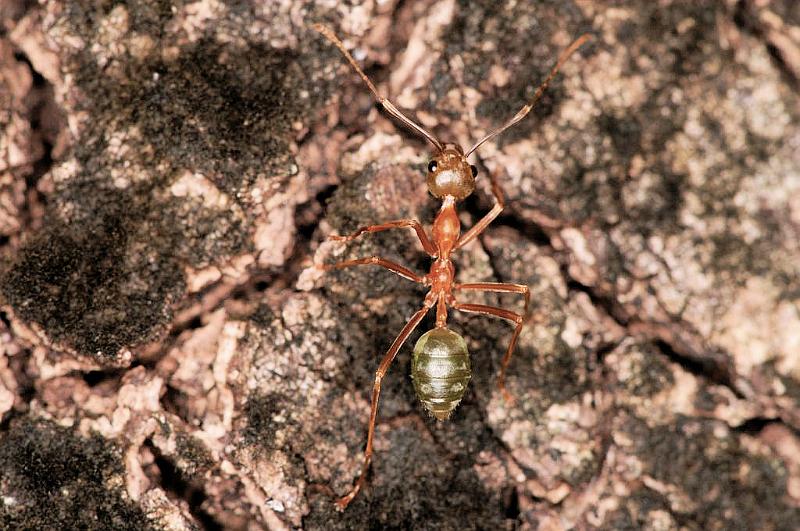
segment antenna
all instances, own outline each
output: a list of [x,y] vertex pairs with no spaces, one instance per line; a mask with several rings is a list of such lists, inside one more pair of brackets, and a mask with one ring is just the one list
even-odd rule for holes
[[353,68],[362,79],[373,94],[377,102],[391,115],[418,134],[424,137],[429,141],[441,152],[444,148],[443,144],[432,134],[406,116],[398,109],[386,98],[381,96],[374,84],[362,70],[351,55],[347,50],[344,45],[328,27],[318,23],[314,23],[311,27],[326,38],[339,49]]
[[574,41],[560,56],[556,64],[551,70],[545,79],[536,90],[531,102],[523,107],[506,123],[501,127],[491,132],[482,138],[471,148],[466,152],[465,156],[468,156],[484,143],[503,132],[523,119],[535,106],[541,98],[543,94],[556,74],[563,65],[575,51],[592,37],[588,34],[584,34]]

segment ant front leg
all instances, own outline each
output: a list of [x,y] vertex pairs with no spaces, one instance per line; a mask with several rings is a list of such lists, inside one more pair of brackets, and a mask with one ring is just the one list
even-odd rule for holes
[[[455,303],[451,305],[454,309],[470,313],[474,313],[498,317],[508,320],[516,325],[511,341],[505,354],[502,360],[501,370],[498,379],[498,386],[505,400],[509,403],[515,402],[512,396],[506,389],[505,384],[505,373],[524,323],[524,317],[517,313],[501,308],[478,304]],[[491,290],[485,291],[501,291],[516,292],[516,285],[512,284],[494,284]],[[524,292],[526,295],[526,311],[528,296],[527,288]],[[500,289],[501,286],[508,286],[510,289]],[[478,288],[467,288],[470,289],[480,289]]]
[[495,203],[493,207],[481,220],[465,233],[461,236],[455,246],[455,249],[459,249],[474,239],[479,235],[494,221],[504,208],[505,204],[504,196],[501,188],[499,184],[492,174],[488,173],[491,184],[492,193],[495,199]]
[[363,234],[383,231],[395,228],[403,228],[410,227],[414,229],[426,253],[432,257],[436,257],[437,251],[421,224],[417,220],[411,219],[404,219],[363,227],[348,236],[331,235],[328,239],[335,241],[349,242]]
[[414,314],[401,331],[390,347],[376,372],[372,394],[370,415],[365,456],[360,475],[355,484],[348,494],[338,500],[336,504],[339,510],[344,510],[354,498],[362,488],[371,459],[373,448],[373,442],[378,403],[381,389],[381,381],[402,345],[435,303],[436,299],[429,296],[426,300],[424,306]]
[[377,256],[373,256],[357,259],[347,260],[332,264],[320,264],[316,266],[326,272],[327,271],[360,265],[377,265],[393,272],[406,279],[419,283],[426,283],[425,277],[418,275],[404,266],[382,258]]

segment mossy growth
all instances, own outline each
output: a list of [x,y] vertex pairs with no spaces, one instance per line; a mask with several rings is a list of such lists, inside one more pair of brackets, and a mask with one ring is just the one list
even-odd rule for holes
[[83,173],[58,191],[42,230],[28,240],[0,283],[0,291],[22,319],[38,323],[52,340],[68,345],[81,354],[93,356],[101,362],[114,361],[121,349],[146,342],[171,319],[171,306],[184,291],[183,265],[202,267],[223,256],[228,256],[246,249],[246,231],[242,220],[226,211],[205,207],[199,201],[183,198],[159,199],[151,182],[122,191],[109,186],[107,181],[95,179],[96,175]]
[[249,398],[246,407],[247,425],[243,432],[245,442],[249,445],[255,445],[263,449],[270,450],[274,449],[275,433],[286,426],[286,421],[277,422],[275,417],[279,417],[281,412],[287,409],[289,402],[282,394],[276,394],[254,395]]
[[637,450],[643,462],[643,472],[658,481],[675,487],[694,502],[684,510],[671,510],[678,521],[692,521],[702,529],[726,529],[734,522],[743,529],[793,529],[800,518],[800,510],[787,504],[787,472],[780,460],[750,453],[740,443],[736,433],[719,434],[719,423],[715,421],[680,417],[674,425],[649,428],[636,421],[630,425],[632,438],[637,441]]
[[[609,514],[604,523],[604,529],[609,529],[629,531],[648,529],[648,525],[653,525],[649,518],[660,513],[666,513],[672,521],[674,516],[670,514],[669,502],[665,496],[655,491],[644,488],[630,494],[630,502]],[[687,526],[686,529],[694,529]],[[680,523],[688,523],[684,521]]]
[[391,429],[387,435],[390,451],[383,452],[373,463],[369,486],[360,493],[342,515],[336,515],[334,506],[326,496],[318,496],[311,499],[311,510],[304,522],[306,529],[344,530],[349,529],[463,529],[468,530],[491,529],[512,529],[516,514],[500,493],[488,490],[475,471],[473,457],[448,455],[441,446],[421,436],[409,426]]
[[[222,190],[239,199],[246,197],[248,188],[259,176],[276,179],[298,171],[288,148],[294,124],[307,118],[328,95],[328,84],[319,80],[324,62],[333,52],[322,53],[316,40],[309,38],[297,50],[276,48],[250,40],[221,43],[218,36],[210,34],[195,42],[184,45],[173,59],[154,53],[144,57],[122,57],[113,76],[102,69],[88,48],[68,60],[68,69],[74,73],[76,84],[84,96],[79,107],[91,115],[91,121],[75,154],[81,159],[93,158],[108,137],[109,131],[139,131],[141,136],[125,140],[132,148],[125,157],[135,157],[142,166],[153,170],[153,179],[170,178],[169,170],[191,169],[209,177]],[[96,38],[98,22],[88,23],[83,16],[69,21],[76,33],[89,40]],[[183,37],[174,34],[163,46],[173,46]]]
[[188,478],[194,480],[199,480],[208,470],[212,469],[215,463],[211,454],[201,441],[188,433],[178,432],[176,435],[176,453],[179,458],[177,466],[181,472]]
[[70,429],[58,426],[48,421],[21,418],[12,422],[9,429],[0,439],[0,491],[0,527],[4,529],[47,529],[126,530],[137,531],[157,528],[148,520],[143,511],[127,498],[121,479],[124,470],[119,449],[98,436],[83,438]]
[[[50,339],[103,362],[116,362],[120,351],[155,339],[171,319],[171,308],[184,295],[184,268],[209,266],[248,250],[251,239],[251,187],[257,179],[271,179],[276,187],[297,169],[288,149],[294,123],[305,118],[326,95],[326,85],[308,73],[320,72],[326,57],[313,42],[301,52],[279,49],[243,38],[224,43],[212,34],[184,46],[167,59],[158,52],[181,41],[180,35],[167,36],[164,31],[172,12],[161,3],[142,0],[132,3],[104,2],[71,6],[64,11],[62,24],[88,43],[96,42],[107,15],[118,6],[127,6],[133,24],[127,31],[142,32],[145,25],[162,28],[147,34],[162,40],[152,53],[143,57],[120,56],[111,71],[101,68],[91,46],[64,61],[81,95],[77,107],[88,116],[71,152],[80,169],[57,184],[41,231],[29,237],[0,281],[0,291],[19,317],[42,327]],[[175,197],[170,186],[187,173],[203,175],[228,202],[229,206],[211,207],[200,197]]]
[[[374,205],[366,197],[366,193],[375,177],[378,169],[377,164],[372,164],[345,182],[342,186],[338,187],[328,201],[326,217],[339,234],[349,234],[363,226],[378,223],[379,214]],[[381,237],[383,233],[373,234],[373,238]]]
[[626,379],[620,385],[626,393],[633,397],[642,398],[651,397],[664,390],[672,387],[675,383],[673,375],[668,361],[661,355],[657,346],[648,342],[626,344],[619,353],[620,359],[625,359],[628,366]]
[[2,280],[1,292],[22,319],[39,323],[53,340],[66,343],[81,353],[95,356],[102,361],[113,361],[121,348],[141,342],[148,338],[157,326],[166,322],[169,316],[168,306],[183,290],[183,274],[172,250],[174,241],[147,223],[147,210],[137,203],[135,194],[115,193],[106,195],[107,201],[102,201],[103,193],[95,190],[90,196],[100,203],[94,215],[75,223],[59,223],[56,215],[50,216],[42,231],[30,239],[20,252],[18,258]]

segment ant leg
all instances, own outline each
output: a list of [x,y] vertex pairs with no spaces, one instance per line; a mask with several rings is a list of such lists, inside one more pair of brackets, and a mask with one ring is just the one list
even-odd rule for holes
[[495,203],[492,209],[476,224],[460,237],[454,248],[454,250],[462,247],[474,239],[485,230],[504,209],[505,203],[503,192],[493,175],[489,172],[489,177],[491,184],[492,193],[495,199]]
[[453,289],[458,290],[467,290],[480,291],[497,292],[516,293],[523,294],[525,303],[523,316],[527,316],[530,302],[530,288],[526,285],[510,283],[466,283],[464,284],[454,284]]
[[335,269],[339,269],[359,265],[377,265],[393,272],[406,279],[419,283],[425,283],[425,278],[417,274],[403,266],[376,256],[343,261],[332,264],[319,264],[316,266],[324,271],[329,271]]
[[[556,64],[550,71],[548,75],[536,90],[531,102],[527,104],[512,118],[500,128],[491,132],[485,136],[466,152],[465,157],[467,157],[485,142],[498,135],[524,118],[537,103],[559,70],[572,54],[586,42],[591,39],[591,35],[585,34],[577,39],[560,55]],[[497,217],[504,207],[504,201],[501,190],[490,174],[492,190],[496,200],[496,204],[488,214],[477,224],[460,238],[455,248],[459,248],[468,243],[478,235]]]
[[363,234],[383,231],[395,228],[413,227],[426,253],[433,257],[437,257],[437,249],[431,241],[421,224],[417,220],[411,219],[403,219],[375,225],[361,227],[352,234],[345,236],[333,235],[328,237],[329,240],[346,242],[351,241]]
[[509,403],[513,403],[514,399],[506,389],[505,384],[505,373],[524,323],[524,317],[517,313],[497,307],[477,304],[465,304],[457,302],[451,305],[453,308],[461,311],[499,317],[512,322],[516,325],[511,341],[505,354],[502,360],[501,370],[498,379],[498,386],[505,400]]
[[363,485],[368,468],[371,461],[378,403],[381,387],[381,381],[402,345],[435,303],[435,298],[427,297],[424,306],[414,314],[401,331],[390,347],[376,372],[371,401],[371,408],[364,462],[358,479],[348,494],[338,500],[336,504],[339,510],[344,510],[358,493]]

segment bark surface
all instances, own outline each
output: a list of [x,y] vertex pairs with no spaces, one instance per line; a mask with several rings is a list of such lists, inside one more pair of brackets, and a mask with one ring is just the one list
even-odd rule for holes
[[[800,14],[792,0],[696,2],[592,1],[248,2],[30,2],[10,0],[0,10],[0,527],[116,529],[794,529],[800,516]],[[349,489],[361,468],[374,372],[395,336],[422,303],[424,288],[370,265],[322,274],[312,264],[378,254],[423,274],[431,266],[410,228],[368,235],[346,245],[325,240],[370,224],[411,217],[429,227],[438,207],[424,184],[430,147],[386,118],[335,48],[307,27],[314,21],[331,25],[386,96],[442,139],[469,146],[528,102],[562,49],[584,31],[595,37],[566,65],[531,116],[477,151],[478,191],[458,206],[465,229],[493,206],[486,174],[493,174],[505,190],[507,207],[488,231],[454,255],[458,282],[518,282],[531,287],[533,309],[509,368],[506,384],[517,402],[505,403],[495,381],[513,327],[497,319],[451,312],[448,325],[467,339],[473,373],[466,395],[448,422],[436,422],[418,404],[410,376],[411,346],[434,322],[431,314],[411,336],[383,381],[373,464],[365,489],[343,514],[331,502]],[[469,302],[522,308],[521,296],[470,294]]]

